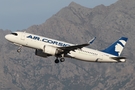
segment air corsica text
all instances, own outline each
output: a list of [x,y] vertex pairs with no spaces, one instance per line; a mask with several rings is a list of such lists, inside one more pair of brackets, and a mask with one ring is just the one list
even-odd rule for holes
[[31,39],[40,41],[45,42],[47,43],[56,45],[66,47],[71,45],[65,43],[53,40],[50,39],[37,36],[30,35],[26,37]]

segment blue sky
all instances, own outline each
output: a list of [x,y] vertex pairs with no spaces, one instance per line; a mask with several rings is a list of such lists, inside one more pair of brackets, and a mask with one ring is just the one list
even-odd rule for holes
[[34,25],[42,24],[43,23],[49,18],[56,13],[62,8],[67,6],[73,1],[83,6],[85,6],[91,8],[92,8],[98,5],[103,4],[107,6],[116,2],[118,0],[56,0],[58,1],[54,0],[0,0],[0,29],[8,29],[14,31],[19,30],[26,29],[31,26]]

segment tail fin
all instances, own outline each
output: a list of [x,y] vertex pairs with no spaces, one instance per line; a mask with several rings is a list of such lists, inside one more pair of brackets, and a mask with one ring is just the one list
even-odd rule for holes
[[110,46],[104,50],[102,50],[103,52],[111,54],[116,56],[120,56],[121,53],[128,39],[127,37],[122,37]]

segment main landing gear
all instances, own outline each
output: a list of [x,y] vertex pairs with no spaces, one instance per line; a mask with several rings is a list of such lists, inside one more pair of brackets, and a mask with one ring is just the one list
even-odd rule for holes
[[55,61],[55,63],[64,62],[66,60],[64,58],[60,58],[60,59],[59,61],[58,56]]
[[[64,54],[59,55],[61,56],[56,56],[56,58],[55,63],[64,62],[65,61]],[[57,58],[60,57],[60,59]]]

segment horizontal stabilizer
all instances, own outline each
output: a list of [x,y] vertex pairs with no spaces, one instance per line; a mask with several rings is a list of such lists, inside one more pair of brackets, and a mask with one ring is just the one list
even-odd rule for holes
[[110,57],[115,60],[126,59],[126,57]]

